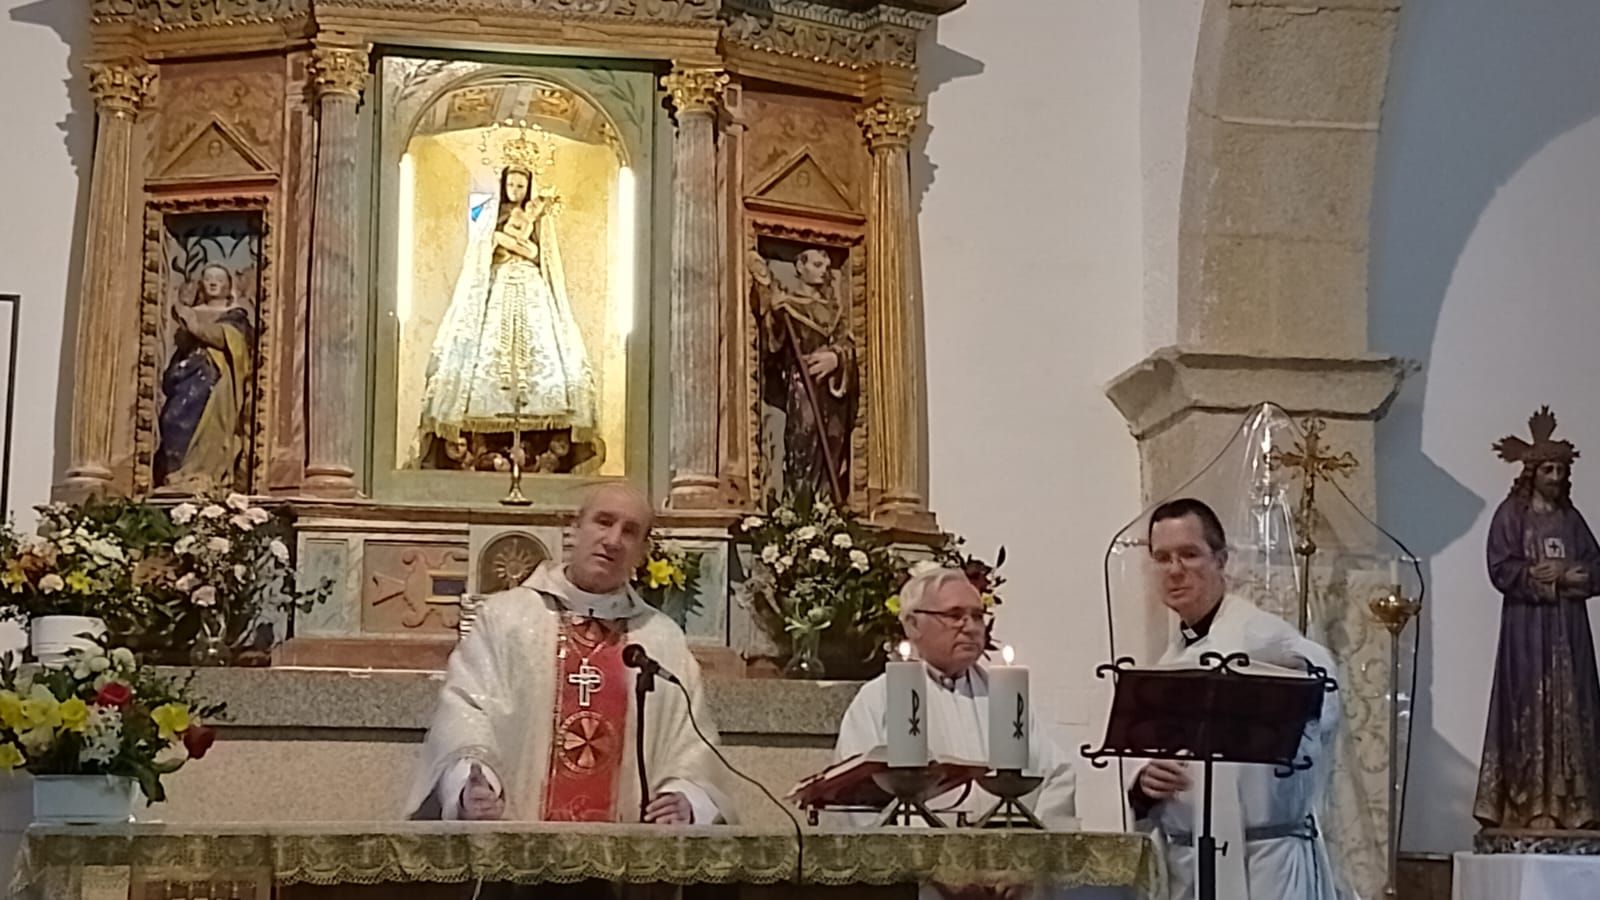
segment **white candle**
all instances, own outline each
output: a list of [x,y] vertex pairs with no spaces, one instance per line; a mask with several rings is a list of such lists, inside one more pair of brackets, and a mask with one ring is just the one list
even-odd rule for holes
[[1013,665],[1014,653],[1009,644],[1001,651],[1004,664],[989,668],[989,765],[996,770],[1024,770],[1029,765],[1029,737],[1031,714],[1029,707],[1029,672],[1026,666]]
[[1399,575],[1399,560],[1396,558],[1391,558],[1389,562],[1389,571],[1390,583],[1398,590],[1400,586]]
[[928,702],[924,663],[911,659],[910,642],[901,642],[899,661],[889,661],[886,666],[887,701],[886,706],[887,764],[892,767],[925,767],[929,761],[928,742]]

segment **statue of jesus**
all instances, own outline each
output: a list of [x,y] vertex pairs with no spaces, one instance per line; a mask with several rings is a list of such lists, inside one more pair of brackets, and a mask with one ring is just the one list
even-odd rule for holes
[[1551,439],[1557,421],[1546,406],[1529,419],[1533,443],[1509,436],[1493,446],[1502,459],[1523,466],[1512,490],[1493,515],[1487,545],[1488,570],[1493,584],[1503,596],[1499,642],[1476,799],[1472,813],[1483,827],[1521,830],[1600,829],[1600,743],[1595,740],[1594,724],[1600,717],[1600,679],[1585,601],[1600,592],[1600,546],[1570,498],[1570,469],[1579,452],[1569,441]]

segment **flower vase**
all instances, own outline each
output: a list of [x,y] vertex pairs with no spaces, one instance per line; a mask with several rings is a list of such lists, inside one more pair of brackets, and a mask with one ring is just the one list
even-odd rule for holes
[[52,615],[35,618],[30,623],[30,643],[34,658],[39,664],[49,667],[58,667],[66,664],[70,652],[75,649],[86,649],[96,646],[99,639],[107,633],[107,626],[103,620],[94,617],[63,615]]
[[819,653],[821,634],[815,631],[796,632],[792,639],[792,649],[791,656],[783,671],[784,677],[796,679],[821,679],[826,675]]
[[226,637],[227,627],[220,609],[213,608],[201,610],[200,621],[200,629],[190,653],[190,662],[196,666],[228,666],[233,660],[233,650]]
[[103,775],[37,775],[33,781],[33,807],[35,823],[80,825],[128,823],[132,821],[138,789],[137,782],[132,777]]

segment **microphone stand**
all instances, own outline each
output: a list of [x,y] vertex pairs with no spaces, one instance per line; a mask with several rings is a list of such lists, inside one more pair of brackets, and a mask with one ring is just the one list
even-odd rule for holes
[[639,667],[635,682],[635,696],[637,716],[637,723],[635,739],[636,759],[640,785],[640,822],[646,821],[646,812],[650,801],[645,749],[646,696],[655,689],[655,666],[646,664]]

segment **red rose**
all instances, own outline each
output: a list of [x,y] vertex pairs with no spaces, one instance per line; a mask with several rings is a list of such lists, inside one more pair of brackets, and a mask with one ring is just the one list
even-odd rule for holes
[[215,730],[203,725],[195,724],[182,733],[181,737],[189,757],[193,759],[199,759],[203,757],[213,744],[216,738]]
[[117,682],[110,682],[101,688],[97,693],[94,699],[96,705],[121,709],[127,706],[132,700],[132,690],[128,685]]

